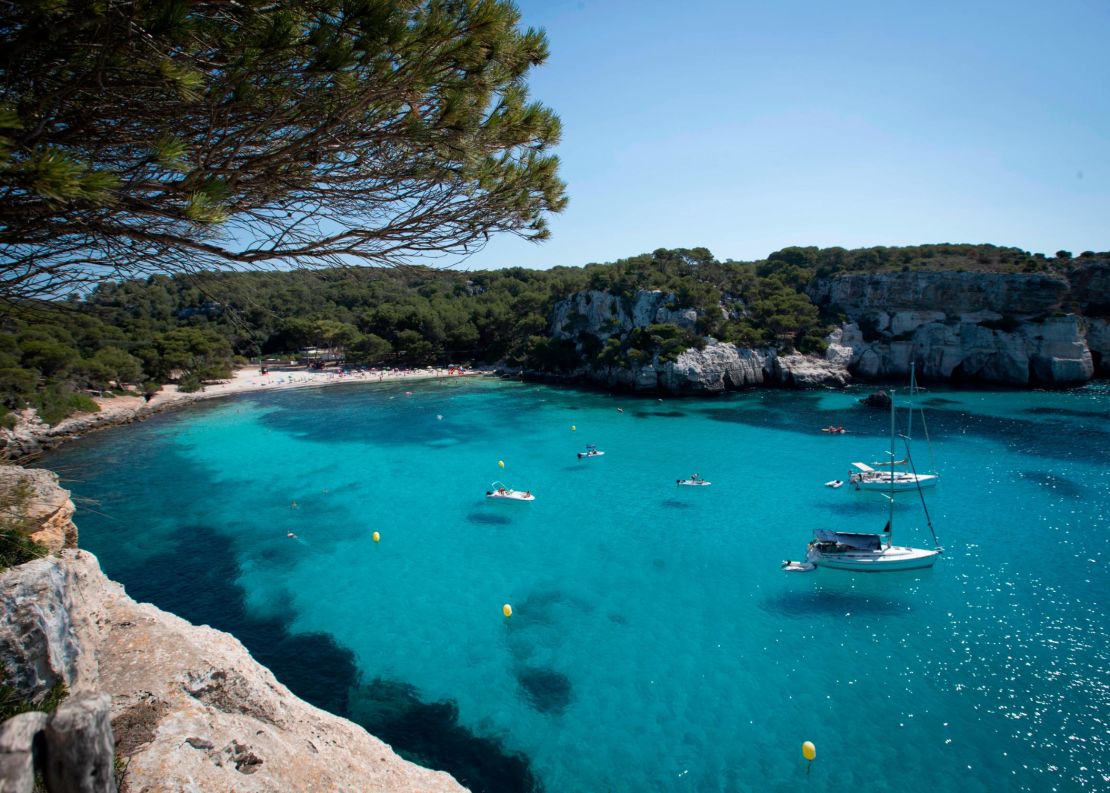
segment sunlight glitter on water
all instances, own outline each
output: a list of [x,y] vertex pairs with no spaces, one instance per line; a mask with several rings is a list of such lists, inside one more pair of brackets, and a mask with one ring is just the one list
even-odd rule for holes
[[[475,789],[719,791],[790,788],[920,791],[1099,790],[1110,772],[1110,643],[1105,622],[1110,590],[1103,530],[1110,501],[1110,436],[1105,385],[1066,392],[932,392],[926,418],[942,483],[926,499],[946,553],[933,571],[876,576],[840,573],[782,574],[780,560],[801,555],[814,527],[878,532],[886,518],[881,497],[821,486],[846,472],[849,461],[879,459],[887,445],[887,415],[855,407],[856,392],[752,392],[705,400],[641,399],[507,383],[429,384],[407,387],[355,386],[244,398],[173,414],[63,448],[46,461],[98,507],[78,514],[82,544],[99,555],[106,571],[167,609],[202,608],[185,616],[249,635],[248,648],[296,676],[302,645],[278,642],[260,620],[276,620],[284,636],[323,636],[355,658],[356,689],[346,708],[402,751],[450,771]],[[236,571],[219,598],[169,588],[165,564],[214,552],[213,537]],[[919,504],[899,502],[894,520],[897,541],[921,545],[930,541]],[[488,504],[483,492],[494,479],[537,494],[534,504]],[[710,488],[675,488],[674,481],[696,471],[715,483]],[[808,738],[819,748],[809,777],[799,747]],[[584,443],[597,443],[605,458],[576,460]],[[833,438],[816,431],[834,420],[851,431]],[[475,757],[500,757],[492,777]]]

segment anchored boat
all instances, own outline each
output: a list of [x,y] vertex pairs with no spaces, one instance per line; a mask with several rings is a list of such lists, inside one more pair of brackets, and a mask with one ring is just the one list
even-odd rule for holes
[[858,490],[899,491],[915,490],[919,487],[931,487],[936,485],[938,477],[933,474],[919,474],[896,470],[893,466],[906,465],[906,460],[885,463],[874,463],[875,466],[881,466],[888,470],[881,470],[861,462],[855,462],[851,464],[856,470],[850,473],[848,481]]
[[[889,504],[888,521],[881,533],[863,533],[818,529],[814,531],[814,539],[809,543],[804,562],[785,561],[783,565],[785,571],[808,571],[821,567],[860,572],[888,572],[932,568],[942,550],[937,541],[923,495],[921,503],[929,529],[933,536],[935,548],[929,549],[893,545],[894,498],[898,489],[893,476],[885,476]],[[891,411],[891,439],[890,458],[893,464],[895,457],[895,410],[892,398]],[[906,450],[906,463],[913,468],[908,436],[902,435]],[[920,479],[914,479],[920,497],[922,484]]]
[[[930,473],[904,470],[908,463],[907,459],[896,460],[892,454],[889,461],[868,463],[854,462],[850,464],[855,470],[849,472],[848,482],[857,490],[886,491],[909,491],[936,486],[939,476],[935,469]],[[913,398],[917,390],[914,362],[910,363],[910,383],[906,414],[907,423],[905,436],[908,442],[912,434],[914,407]],[[923,410],[918,410],[927,445],[929,441],[928,431]],[[893,411],[893,392],[891,392],[891,406]],[[932,455],[930,446],[930,460]]]
[[486,497],[490,499],[510,501],[526,502],[535,501],[535,496],[528,491],[519,491],[508,487],[501,482],[492,482],[491,489],[486,492]]

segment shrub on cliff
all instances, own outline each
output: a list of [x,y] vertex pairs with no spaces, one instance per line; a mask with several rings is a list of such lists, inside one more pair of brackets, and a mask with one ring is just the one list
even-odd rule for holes
[[0,487],[0,572],[10,567],[44,556],[49,551],[44,547],[33,542],[29,536],[38,526],[27,514],[27,509],[31,496],[31,488],[26,479],[11,477],[4,479]]
[[[64,682],[58,682],[41,697],[37,699],[28,699],[21,695],[19,691],[7,684],[9,672],[4,665],[0,662],[0,723],[19,714],[34,711],[53,713],[57,708],[69,695],[68,689]],[[40,790],[36,785],[35,791]]]
[[100,410],[99,405],[85,393],[75,390],[68,382],[49,383],[36,392],[29,400],[29,404],[36,409],[40,419],[47,424],[54,425],[76,412],[94,413]]

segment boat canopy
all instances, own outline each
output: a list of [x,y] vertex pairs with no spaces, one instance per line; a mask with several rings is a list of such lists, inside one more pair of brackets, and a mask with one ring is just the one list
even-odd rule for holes
[[852,462],[851,465],[861,471],[866,473],[875,471],[875,469],[862,462]]
[[817,529],[814,533],[817,540],[825,542],[831,542],[857,550],[878,550],[882,548],[881,536],[877,534],[838,532],[821,529]]

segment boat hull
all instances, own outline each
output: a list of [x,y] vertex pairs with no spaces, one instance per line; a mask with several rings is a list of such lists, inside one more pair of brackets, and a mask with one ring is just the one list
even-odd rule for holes
[[896,492],[912,491],[920,488],[935,487],[938,478],[934,475],[921,475],[916,478],[896,478],[892,486],[889,478],[860,478],[854,473],[848,482],[857,490],[880,491],[888,492],[892,489]]
[[892,572],[930,568],[934,565],[939,555],[939,551],[933,550],[894,546],[872,551],[850,551],[826,553],[812,548],[805,560],[815,564],[819,567],[858,572]]

